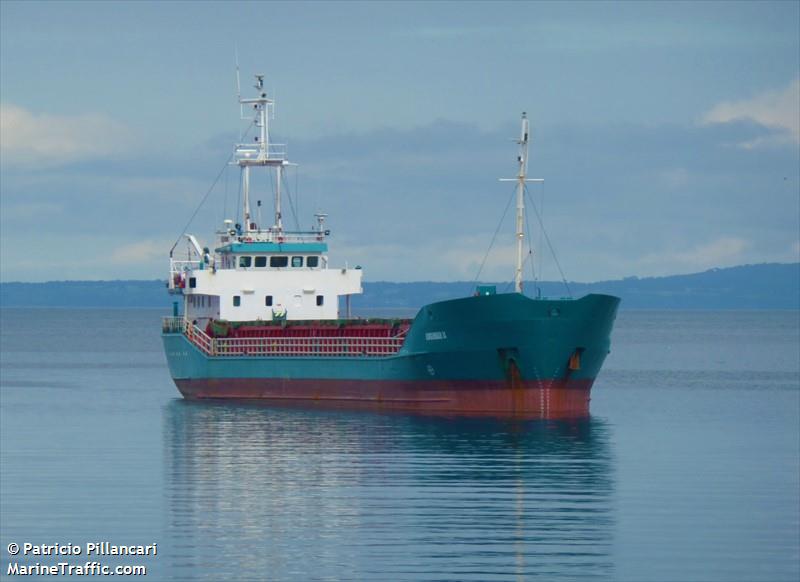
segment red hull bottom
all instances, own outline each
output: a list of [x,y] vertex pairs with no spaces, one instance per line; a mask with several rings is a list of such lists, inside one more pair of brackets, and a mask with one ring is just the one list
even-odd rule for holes
[[193,379],[175,380],[176,385],[186,399],[222,399],[253,400],[277,404],[297,404],[380,410],[400,410],[430,413],[462,413],[470,415],[507,415],[540,418],[571,418],[588,416],[592,380],[558,380],[535,382],[507,382],[453,381],[410,381],[388,380],[380,381],[300,379]]

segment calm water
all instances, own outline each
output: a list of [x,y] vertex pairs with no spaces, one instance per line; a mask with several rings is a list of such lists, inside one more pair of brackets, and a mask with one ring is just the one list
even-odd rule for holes
[[[517,422],[192,403],[180,400],[167,372],[158,335],[160,313],[152,311],[8,310],[2,312],[2,389],[0,397],[0,578],[8,571],[8,543],[69,543],[158,544],[158,557],[99,560],[107,564],[145,564],[152,580],[704,580],[797,580],[800,575],[800,317],[797,312],[622,312],[615,332],[613,352],[595,387],[591,418],[580,422]],[[23,558],[18,563],[85,563],[84,556]]]

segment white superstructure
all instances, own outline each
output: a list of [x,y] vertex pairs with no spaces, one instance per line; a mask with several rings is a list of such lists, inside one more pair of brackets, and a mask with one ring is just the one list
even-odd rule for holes
[[[185,318],[203,326],[209,319],[233,321],[269,321],[275,319],[300,320],[329,320],[339,318],[339,297],[362,293],[360,268],[329,268],[326,241],[329,231],[324,228],[325,214],[316,214],[317,226],[309,231],[284,231],[281,209],[283,173],[289,164],[284,144],[271,144],[269,132],[270,109],[275,105],[265,92],[262,75],[257,75],[255,88],[259,92],[255,98],[238,98],[242,108],[252,108],[254,115],[252,126],[256,130],[252,143],[236,143],[233,163],[239,166],[241,172],[242,198],[242,223],[228,219],[217,233],[213,247],[203,247],[194,235],[185,234],[186,250],[185,258],[178,257],[177,244],[170,252],[169,291],[183,296]],[[274,223],[265,229],[252,213],[250,198],[251,169],[260,167],[270,168],[275,170]]]

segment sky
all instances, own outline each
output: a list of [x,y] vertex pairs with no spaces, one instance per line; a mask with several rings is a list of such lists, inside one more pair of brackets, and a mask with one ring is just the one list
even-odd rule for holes
[[[224,165],[243,127],[236,99],[235,64],[237,53],[245,94],[251,88],[252,74],[264,73],[268,92],[277,100],[272,140],[286,143],[295,168],[290,174],[290,226],[310,227],[315,210],[329,213],[331,263],[363,266],[366,281],[511,280],[514,267],[513,208],[503,215],[515,187],[497,178],[515,176],[520,113],[527,111],[532,127],[529,174],[546,181],[530,185],[530,197],[543,220],[543,234],[531,203],[528,212],[533,258],[526,267],[526,277],[559,280],[558,264],[568,280],[585,281],[677,274],[741,264],[800,261],[800,2],[563,2],[288,3],[142,2],[1,2],[0,7],[0,281],[167,278],[169,251],[207,192],[211,192],[187,230],[208,244],[223,218],[237,219],[238,169]],[[273,197],[265,175],[256,176],[253,198],[262,199],[266,223]]]

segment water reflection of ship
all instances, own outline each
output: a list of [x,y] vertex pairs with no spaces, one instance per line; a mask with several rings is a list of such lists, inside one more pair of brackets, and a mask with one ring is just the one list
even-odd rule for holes
[[461,579],[547,575],[548,580],[580,578],[611,579],[612,505],[613,482],[608,427],[596,418],[568,421],[511,421],[267,408],[237,404],[198,403],[175,400],[165,410],[165,432],[170,568],[175,579],[309,579],[313,578],[400,579],[429,576]]

